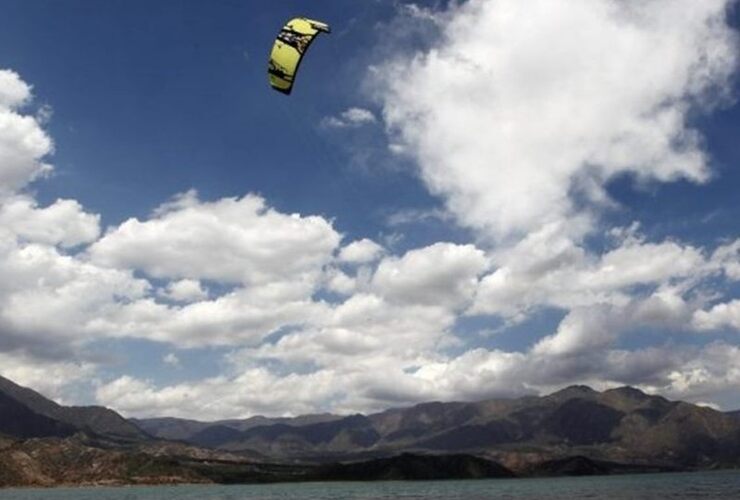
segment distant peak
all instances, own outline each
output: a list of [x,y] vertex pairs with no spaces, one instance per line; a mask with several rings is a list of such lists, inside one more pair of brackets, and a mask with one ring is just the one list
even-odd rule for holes
[[631,386],[623,386],[621,387],[615,388],[604,391],[605,394],[617,394],[630,397],[637,398],[646,398],[650,396],[639,389]]
[[594,394],[597,392],[590,387],[585,385],[571,385],[552,394],[553,395],[567,395],[590,394]]

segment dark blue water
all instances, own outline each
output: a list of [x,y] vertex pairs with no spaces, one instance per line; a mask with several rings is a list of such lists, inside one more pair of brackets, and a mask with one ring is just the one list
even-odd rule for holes
[[353,483],[349,482],[222,486],[170,486],[148,487],[39,489],[12,489],[0,490],[0,500],[34,499],[65,500],[131,500],[135,499],[158,500],[184,499],[189,500],[285,500],[298,499],[323,500],[430,499],[434,500],[531,499],[564,500],[595,499],[639,500],[646,499],[740,499],[740,471],[659,474],[566,478],[445,481]]

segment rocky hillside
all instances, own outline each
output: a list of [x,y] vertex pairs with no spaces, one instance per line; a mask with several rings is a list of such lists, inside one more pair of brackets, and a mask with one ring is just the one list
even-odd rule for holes
[[140,452],[96,446],[87,443],[84,436],[79,435],[68,438],[38,438],[20,441],[6,440],[0,443],[0,486],[49,486],[72,485],[153,484],[211,482],[208,477],[175,461]]

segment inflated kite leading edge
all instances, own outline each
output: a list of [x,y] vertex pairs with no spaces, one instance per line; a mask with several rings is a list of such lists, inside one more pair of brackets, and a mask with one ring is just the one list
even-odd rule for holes
[[285,94],[290,94],[301,62],[310,45],[319,33],[329,33],[331,28],[325,23],[301,17],[292,19],[282,28],[273,46],[270,56],[268,71],[270,85],[276,90]]

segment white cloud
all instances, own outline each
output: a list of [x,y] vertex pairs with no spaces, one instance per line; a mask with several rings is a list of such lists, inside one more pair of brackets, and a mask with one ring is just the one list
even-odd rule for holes
[[44,158],[52,152],[53,146],[51,139],[41,128],[39,123],[34,117],[20,114],[17,110],[31,99],[31,88],[14,72],[0,69],[0,198],[13,193],[27,185],[31,181],[50,172],[53,168],[44,162]]
[[712,260],[713,264],[720,268],[729,280],[740,281],[740,238],[721,246],[716,249],[712,256]]
[[708,345],[698,352],[684,358],[683,362],[675,367],[667,374],[668,382],[663,386],[659,386],[655,389],[671,397],[675,397],[688,400],[703,401],[714,399],[717,395],[730,391],[736,398],[736,391],[740,381],[740,347],[720,342],[716,342]]
[[[8,126],[0,126],[0,185],[6,195],[0,202],[0,351],[26,350],[39,357],[68,356],[93,341],[108,337],[133,337],[170,342],[180,346],[235,344],[251,345],[284,326],[308,324],[325,311],[325,305],[310,298],[323,281],[324,266],[333,261],[341,236],[321,217],[282,214],[266,206],[264,200],[254,195],[202,203],[192,190],[162,204],[147,221],[129,220],[100,237],[99,215],[87,213],[76,200],[61,200],[42,208],[31,195],[14,193],[45,167],[40,159],[51,151],[51,141],[34,118],[19,114],[16,108],[31,102],[30,88],[14,73],[5,71],[0,76],[0,123]],[[213,279],[221,291],[211,300],[200,280]],[[148,280],[133,276],[138,269],[165,282],[156,290]],[[68,248],[91,244],[85,251],[70,254]],[[156,302],[159,295],[176,304]],[[2,180],[5,173],[16,179],[12,182]]]
[[400,138],[419,163],[421,176],[430,191],[443,197],[448,207],[461,223],[495,239],[524,234],[550,223],[569,220],[581,202],[594,209],[605,203],[604,183],[618,174],[630,172],[642,180],[671,181],[682,177],[700,183],[710,176],[697,132],[687,125],[689,110],[721,92],[736,66],[735,36],[724,21],[728,0],[658,0],[636,4],[603,0],[473,0],[451,8],[441,39],[434,49],[389,63],[377,69],[384,116],[396,144]]
[[388,225],[392,227],[405,225],[428,221],[431,220],[448,221],[450,218],[449,213],[444,210],[437,208],[431,209],[406,209],[398,211],[389,215],[387,219]]
[[437,305],[454,309],[464,306],[472,297],[478,284],[478,276],[486,269],[487,261],[483,252],[472,245],[458,245],[447,243],[437,243],[431,246],[409,251],[402,258],[386,257],[379,265],[372,282],[372,287],[389,300],[407,304],[416,304]]
[[559,356],[567,354],[579,354],[601,348],[611,343],[622,330],[625,319],[618,314],[614,314],[614,308],[603,306],[601,307],[593,307],[573,310],[565,317],[554,334],[539,340],[532,350],[536,355],[545,356]]
[[272,333],[291,325],[311,324],[324,314],[326,306],[302,296],[302,290],[293,290],[290,285],[279,286],[250,289],[239,289],[216,298],[179,306],[164,305],[152,299],[144,299],[111,309],[109,313],[90,319],[89,328],[110,336],[140,338],[171,343],[179,347],[194,347],[228,345],[254,345]]
[[447,308],[433,305],[399,304],[369,293],[357,293],[341,304],[324,313],[318,322],[283,336],[274,344],[267,344],[254,349],[246,349],[241,354],[241,359],[270,359],[299,364],[311,363],[332,368],[347,366],[357,369],[379,363],[396,367],[434,356],[436,348],[443,344],[455,320],[455,315]]
[[475,303],[469,312],[473,314],[497,314],[514,320],[521,319],[532,309],[543,306],[567,309],[598,304],[625,304],[630,301],[635,286],[648,286],[653,288],[681,279],[699,279],[708,275],[714,267],[703,255],[702,250],[672,241],[657,243],[647,242],[629,232],[610,249],[601,255],[592,255],[560,231],[561,224],[552,224],[530,234],[515,246],[495,253],[494,260],[499,268],[483,278]]
[[686,323],[690,317],[690,308],[674,290],[662,289],[647,297],[635,298],[622,305],[599,303],[571,309],[562,320],[554,333],[543,338],[536,342],[531,351],[533,355],[548,358],[552,358],[591,355],[602,353],[615,344],[622,334],[634,328],[647,327],[671,328],[677,332],[686,328]]
[[715,305],[708,311],[699,310],[694,314],[693,321],[694,326],[700,330],[716,330],[724,328],[729,328],[735,330],[740,331],[740,300],[734,300],[727,303],[723,303]]
[[[147,280],[134,277],[133,270],[104,267],[85,259],[84,254],[68,255],[61,250],[47,244],[20,242],[14,233],[4,226],[0,231],[0,323],[4,332],[0,339],[0,351],[24,343],[38,351],[49,350],[58,345],[68,349],[105,337],[133,337],[169,342],[182,346],[252,344],[284,326],[307,324],[323,312],[326,306],[312,300],[311,295],[321,278],[322,262],[331,258],[334,247],[328,244],[323,256],[315,259],[316,268],[310,268],[312,257],[303,255],[304,262],[286,264],[281,271],[278,260],[274,262],[273,281],[255,280],[248,288],[238,287],[211,299],[198,281],[190,279],[168,282],[159,293],[179,303],[170,305],[157,302],[151,285]],[[70,231],[66,236],[37,232],[36,239],[71,241]],[[61,230],[66,227],[62,216],[57,228]],[[78,214],[73,210],[67,214],[72,221]],[[274,258],[289,258],[278,250]],[[259,262],[266,263],[270,257],[268,252]],[[276,213],[277,218],[294,219]],[[260,268],[263,277],[270,270]],[[29,225],[18,232],[29,231]]]
[[706,402],[725,392],[735,394],[740,378],[738,364],[740,348],[716,342],[700,349],[671,346],[650,347],[638,350],[600,349],[567,355],[475,349],[452,358],[418,359],[414,363],[376,357],[356,358],[356,363],[341,364],[307,373],[292,373],[280,376],[264,368],[246,368],[233,375],[160,387],[150,382],[125,376],[100,387],[97,394],[98,402],[137,416],[172,415],[206,419],[242,417],[258,414],[279,415],[304,413],[329,410],[342,413],[378,411],[391,406],[431,400],[480,400],[498,397],[512,397],[527,394],[545,394],[574,383],[587,383],[601,390],[627,384],[636,385],[649,392],[692,401]]
[[10,353],[0,352],[0,375],[22,386],[30,388],[64,405],[70,395],[74,403],[75,394],[69,394],[70,386],[87,381],[95,374],[96,367],[93,363],[57,360],[45,360],[29,356],[21,352],[14,352]]
[[233,378],[217,377],[190,383],[182,383],[160,389],[150,381],[124,376],[98,388],[96,394],[97,402],[118,409],[128,416],[152,416],[167,415],[215,420],[225,418],[242,418],[257,414],[282,415],[295,415],[310,412],[319,404],[345,388],[328,371],[305,375],[291,375],[279,377],[264,369],[257,368],[247,370]]
[[[603,188],[615,176],[631,173],[641,182],[683,179],[701,183],[711,177],[699,135],[688,125],[688,116],[723,91],[735,64],[734,36],[723,20],[726,1],[657,0],[639,5],[598,0],[534,0],[525,5],[515,0],[470,0],[438,15],[427,9],[407,8],[404,16],[438,25],[444,35],[432,50],[396,60],[378,69],[384,116],[395,144],[418,162],[423,180],[461,224],[474,228],[489,252],[472,245],[438,243],[397,255],[370,240],[358,240],[340,248],[334,231],[318,231],[316,257],[307,265],[283,270],[289,252],[264,260],[255,278],[251,257],[225,243],[221,246],[246,270],[235,283],[230,264],[208,276],[194,273],[203,248],[157,255],[156,248],[168,245],[161,235],[137,250],[133,242],[147,241],[149,231],[169,235],[200,224],[192,215],[209,214],[221,220],[226,202],[202,203],[191,192],[162,207],[148,220],[112,230],[90,253],[94,262],[134,267],[162,279],[216,279],[247,286],[211,300],[176,307],[148,302],[124,332],[146,331],[156,339],[196,345],[223,341],[237,347],[228,357],[230,372],[212,379],[164,386],[127,376],[99,388],[98,400],[133,414],[171,414],[204,418],[322,411],[365,411],[422,400],[476,399],[548,391],[577,381],[603,388],[626,383],[707,402],[735,385],[733,348],[722,358],[720,344],[698,348],[672,345],[678,333],[690,335],[703,313],[726,325],[727,313],[719,305],[702,313],[708,301],[718,302],[710,283],[721,276],[733,279],[738,252],[731,242],[711,252],[676,240],[650,241],[639,235],[639,227],[599,229],[599,210],[616,207]],[[565,314],[558,327],[519,352],[468,348],[453,332],[460,313],[496,315],[510,321],[525,320],[533,309],[555,307]],[[667,331],[666,344],[630,350],[618,347],[622,336],[646,328]],[[376,120],[373,115],[349,112],[326,120],[324,125],[347,126]],[[317,290],[338,293],[343,298],[333,303],[314,302],[310,294]],[[611,237],[606,250],[594,251],[584,242],[592,235]],[[246,210],[250,225],[261,226],[264,207]],[[285,216],[277,214],[272,227],[280,228]],[[713,375],[722,373],[718,384],[709,384]],[[395,78],[402,67],[405,79]]]
[[338,269],[334,268],[327,269],[325,287],[330,291],[342,295],[350,295],[356,291],[358,286],[358,279],[349,275]]
[[[693,306],[682,299],[681,290],[662,285],[645,299],[633,299],[622,305],[603,304],[571,309],[554,333],[523,352],[477,349],[454,356],[443,354],[457,316],[443,306],[406,304],[369,293],[357,293],[343,303],[323,311],[313,323],[285,334],[275,341],[236,351],[228,357],[235,374],[198,382],[160,387],[143,381],[143,391],[98,392],[99,401],[135,414],[175,414],[201,418],[324,411],[347,412],[379,410],[391,406],[429,400],[472,400],[548,392],[573,383],[587,383],[602,389],[629,383],[651,391],[691,400],[709,401],[724,391],[734,391],[733,358],[718,358],[719,348],[713,344],[703,349],[668,344],[632,350],[614,348],[623,333],[643,327],[671,328],[675,331],[688,327]],[[196,401],[213,401],[213,394],[222,394],[215,407],[199,405]],[[711,383],[712,373],[728,373],[716,383]],[[254,366],[267,362],[278,370]],[[286,391],[291,385],[301,396]]]
[[39,208],[36,201],[31,197],[18,195],[5,200],[0,207],[0,224],[23,240],[31,242],[72,247],[97,240],[100,234],[99,215],[86,213],[81,205],[75,200],[58,200],[53,204],[47,207]]
[[0,69],[0,108],[13,109],[20,107],[29,101],[31,97],[31,87],[23,81],[17,73],[6,69]]
[[326,127],[335,128],[347,128],[360,127],[365,125],[374,124],[377,120],[372,111],[362,108],[353,107],[344,111],[337,116],[327,117],[322,120],[322,125]]
[[735,346],[722,343],[715,343],[699,349],[668,345],[634,350],[598,349],[563,355],[546,355],[533,351],[525,353],[509,353],[479,349],[464,354],[446,362],[431,364],[421,369],[415,374],[433,382],[438,388],[438,396],[452,398],[465,393],[470,400],[504,396],[512,393],[518,395],[531,391],[544,394],[574,383],[585,383],[603,389],[628,384],[637,386],[649,392],[692,401],[705,401],[713,399],[724,392],[729,392],[737,396],[736,390],[740,375],[737,365],[739,349]]
[[160,295],[168,299],[178,302],[182,302],[189,303],[204,300],[208,298],[208,292],[204,290],[199,280],[185,279],[168,283],[165,289],[160,291]]
[[366,238],[360,240],[354,241],[341,249],[339,256],[340,261],[348,263],[357,263],[362,264],[372,262],[379,258],[384,253],[384,247],[371,240]]
[[227,283],[251,285],[287,281],[296,282],[298,286],[312,288],[319,276],[322,266],[330,261],[341,237],[324,218],[313,216],[286,215],[267,207],[263,199],[255,195],[247,195],[241,198],[226,198],[211,202],[201,202],[191,190],[159,208],[149,220],[130,219],[110,230],[98,241],[91,246],[89,251],[92,261],[100,265],[139,269],[156,278],[181,279],[208,279]]
[[176,354],[172,353],[167,353],[162,359],[163,363],[166,365],[177,368],[181,366],[180,361]]
[[515,352],[491,351],[483,349],[475,349],[467,352],[458,357],[448,361],[432,363],[423,366],[412,376],[426,385],[432,385],[436,397],[448,400],[458,400],[462,398],[469,400],[479,400],[494,397],[502,397],[525,394],[532,391],[526,387],[526,379],[519,377],[520,368],[529,361],[525,354]]
[[[233,345],[221,376],[168,385],[124,375],[97,387],[97,401],[133,415],[172,415],[212,419],[267,414],[370,410],[431,399],[476,399],[546,391],[576,382],[605,387],[625,382],[714,404],[717,394],[737,387],[737,347],[719,343],[704,347],[674,346],[675,334],[737,326],[736,304],[713,287],[713,280],[738,278],[739,242],[728,242],[711,252],[673,239],[646,241],[635,226],[599,232],[599,211],[606,206],[617,208],[603,190],[609,179],[630,172],[641,181],[706,180],[710,175],[699,135],[688,126],[688,116],[722,90],[735,64],[734,36],[722,19],[727,1],[659,0],[634,4],[604,0],[474,0],[454,4],[444,15],[410,6],[404,15],[444,31],[435,48],[379,67],[384,117],[395,144],[419,164],[422,179],[461,224],[476,229],[480,246],[439,242],[398,255],[369,239],[359,239],[341,247],[342,237],[324,217],[279,213],[258,195],[202,201],[193,190],[169,199],[144,220],[130,219],[99,236],[99,218],[71,199],[43,207],[21,189],[51,168],[43,162],[54,146],[37,119],[20,112],[31,100],[31,89],[15,73],[0,71],[0,357],[4,375],[61,395],[63,383],[44,381],[36,365],[44,355],[54,377],[78,381],[96,371],[72,351],[104,338],[143,338],[172,345],[162,363],[178,366],[180,349]],[[558,326],[518,352],[471,348],[455,329],[462,313],[494,315],[509,321],[525,320],[534,309],[555,307],[565,316]],[[648,327],[671,331],[665,345],[629,350],[618,347],[622,336]],[[327,126],[358,127],[378,120],[371,111],[354,108],[326,121]],[[593,251],[586,237],[608,235],[612,238],[606,250]],[[440,213],[408,212],[390,218],[400,224]]]
[[0,322],[3,326],[5,337],[12,334],[56,344],[61,340],[76,341],[89,340],[97,332],[90,326],[95,319],[144,296],[150,287],[147,282],[133,278],[132,272],[100,268],[61,253],[53,247],[35,244],[17,246],[13,243],[0,246]]

